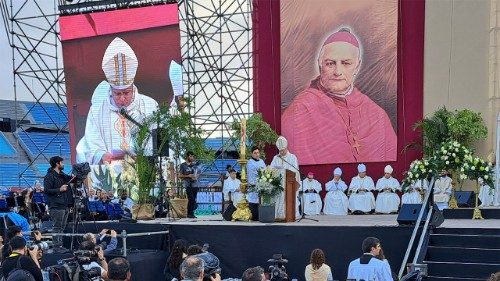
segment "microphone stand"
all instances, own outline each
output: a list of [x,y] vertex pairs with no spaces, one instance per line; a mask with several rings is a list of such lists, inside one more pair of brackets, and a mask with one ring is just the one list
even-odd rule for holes
[[[300,183],[301,189],[299,193],[300,195],[301,207],[300,205],[301,212],[301,216],[300,218],[295,221],[299,222],[305,219],[317,222],[319,222],[319,220],[318,219],[308,218],[305,214],[304,210],[305,208],[304,189],[302,182]],[[282,156],[281,156],[278,151],[278,157],[284,162],[288,164],[298,172],[300,177],[301,181],[307,177],[294,165],[288,161]]]

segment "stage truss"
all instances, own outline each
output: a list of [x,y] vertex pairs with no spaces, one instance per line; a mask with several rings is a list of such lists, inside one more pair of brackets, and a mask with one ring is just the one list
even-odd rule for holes
[[[250,115],[253,111],[252,66],[252,0],[178,0],[180,16],[181,44],[184,91],[192,103],[191,112],[195,118],[195,124],[203,130],[207,138],[217,138],[226,139],[230,137],[232,123]],[[33,184],[33,179],[24,175],[35,163],[47,163],[50,156],[45,153],[48,146],[61,134],[67,134],[68,126],[67,114],[65,120],[53,120],[47,106],[42,101],[56,103],[61,113],[66,113],[66,98],[58,20],[60,15],[75,14],[156,4],[178,2],[174,0],[152,0],[144,1],[122,0],[85,0],[73,1],[55,0],[51,1],[13,0],[0,0],[0,7],[10,46],[12,47],[14,83],[13,88],[16,104],[21,95],[29,94],[34,104],[24,113],[16,112],[16,126],[19,133],[33,127],[41,127],[55,131],[54,138],[49,141],[46,147],[38,147],[38,152],[30,157],[28,167],[20,172],[19,177],[20,185]],[[23,125],[28,121],[32,121],[30,114],[34,107],[42,108],[51,120],[42,124]],[[218,149],[223,153],[229,144],[221,141]],[[225,154],[221,153],[219,157],[223,159]]]

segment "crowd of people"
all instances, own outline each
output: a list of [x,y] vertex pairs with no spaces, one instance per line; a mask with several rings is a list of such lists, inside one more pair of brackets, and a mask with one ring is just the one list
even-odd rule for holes
[[[219,262],[216,256],[201,249],[196,245],[187,246],[187,242],[181,239],[174,241],[164,272],[167,281],[175,280],[212,281],[221,280],[221,274]],[[367,237],[362,243],[363,252],[361,257],[354,260],[349,264],[347,278],[355,280],[398,280],[396,275],[392,272],[388,261],[385,257],[379,239],[374,237]],[[307,281],[326,281],[333,280],[332,268],[327,264],[325,254],[322,249],[315,249],[311,253],[309,263],[305,267],[303,278]],[[243,273],[241,277],[242,281],[261,281],[270,280],[272,277],[261,266],[247,268]],[[198,251],[189,251],[194,248]]]

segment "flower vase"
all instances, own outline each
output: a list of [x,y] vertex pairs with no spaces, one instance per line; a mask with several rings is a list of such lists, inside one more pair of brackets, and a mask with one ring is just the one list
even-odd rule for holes
[[271,223],[275,221],[275,204],[271,201],[272,197],[268,195],[263,195],[261,199],[261,203],[259,206],[259,221],[263,223]]

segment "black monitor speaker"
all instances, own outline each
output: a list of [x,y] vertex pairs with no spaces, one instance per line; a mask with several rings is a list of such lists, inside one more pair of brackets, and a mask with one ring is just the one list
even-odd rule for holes
[[[414,225],[418,219],[419,214],[422,204],[403,204],[398,214],[397,221],[399,225]],[[434,211],[432,215],[430,224],[436,227],[440,225],[444,222],[444,218],[442,212],[438,209],[436,205],[434,205]],[[428,208],[425,208],[424,213],[422,219],[422,223],[426,221],[427,216],[428,212]]]

